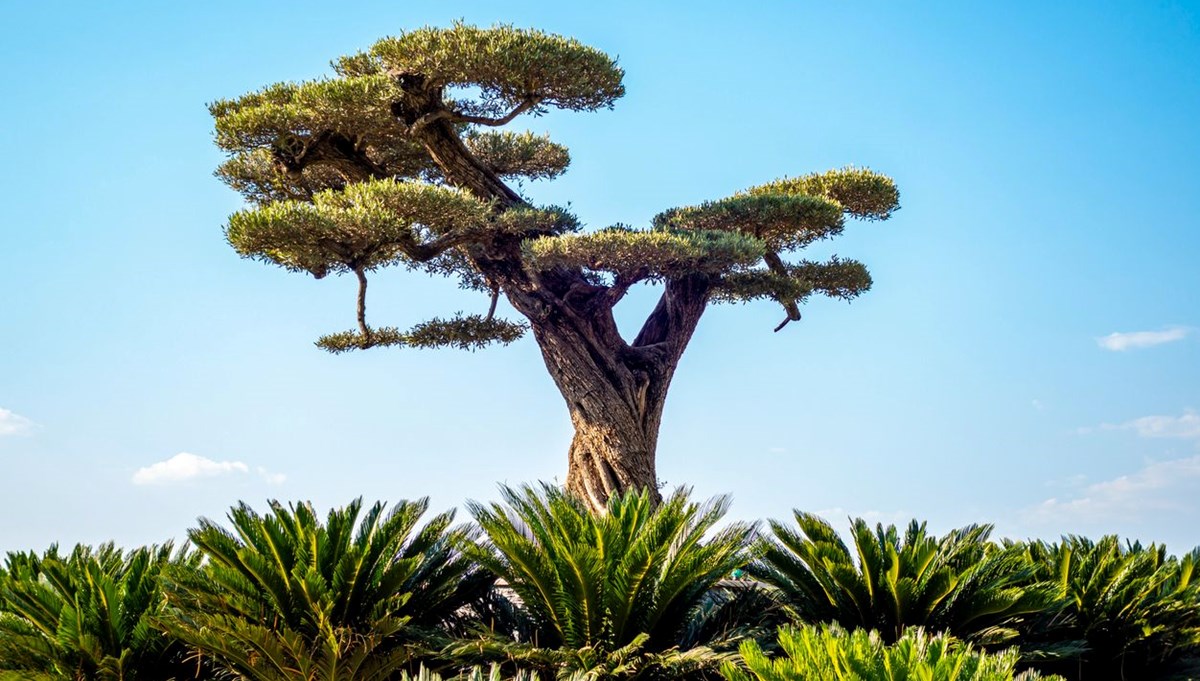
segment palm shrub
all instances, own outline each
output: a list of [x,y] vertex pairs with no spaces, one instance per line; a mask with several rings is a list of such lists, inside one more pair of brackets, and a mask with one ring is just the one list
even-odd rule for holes
[[172,608],[162,625],[227,672],[252,681],[384,681],[405,665],[472,601],[489,583],[458,550],[467,537],[463,529],[451,529],[452,513],[439,514],[420,528],[417,522],[427,509],[427,500],[402,501],[387,512],[381,502],[362,512],[361,498],[340,509],[331,510],[322,523],[310,505],[270,503],[270,512],[262,516],[243,503],[230,511],[231,532],[204,518],[188,536],[208,559],[203,572],[174,583],[170,595]]
[[[485,671],[481,666],[474,666],[468,669],[461,670],[457,675],[449,676],[428,669],[422,666],[414,673],[404,671],[395,681],[539,681],[543,678],[535,672],[528,670],[517,670],[507,674],[499,664],[493,664]],[[562,676],[558,681],[595,681],[593,678],[582,673],[576,673]]]
[[909,626],[947,632],[978,644],[995,646],[1013,640],[1019,619],[1053,606],[1059,596],[1052,582],[1034,579],[1034,568],[1024,550],[1001,547],[989,541],[992,525],[972,525],[952,531],[940,538],[928,534],[925,524],[912,521],[902,537],[895,526],[876,525],[874,532],[862,518],[852,522],[853,553],[828,522],[812,514],[795,511],[796,529],[772,520],[773,539],[766,540],[761,560],[751,567],[752,574],[777,589],[791,617],[797,622],[834,622],[846,628],[877,629],[885,642],[898,641]]
[[1110,679],[1200,678],[1200,591],[1200,582],[1194,578],[1200,547],[1180,558],[1167,555],[1164,546],[1123,543],[1115,536],[1106,536],[1097,541],[1070,535],[1058,543],[1034,542],[1017,546],[1026,550],[1037,571],[1034,579],[1053,580],[1066,595],[1062,610],[1052,611],[1022,627],[1022,645],[1031,649],[1064,650],[1064,655],[1037,661],[1037,667],[1077,679]]
[[[733,598],[710,600],[714,585],[748,561],[754,526],[738,522],[714,529],[728,509],[728,498],[717,498],[705,504],[692,503],[683,489],[656,504],[651,493],[643,491],[612,496],[604,513],[593,513],[584,502],[555,486],[501,488],[503,503],[468,505],[487,539],[474,550],[474,559],[501,577],[520,602],[529,623],[527,636],[514,641],[479,641],[461,645],[453,652],[461,659],[473,653],[483,659],[508,658],[556,674],[581,671],[604,676],[666,675],[713,666],[723,657],[705,645],[722,641],[696,640],[698,631],[720,632],[731,649],[741,629],[730,625],[729,610],[749,601]],[[704,627],[705,619],[725,621],[725,626]]]
[[1016,678],[1026,681],[1042,678],[1035,671],[1014,676],[1019,657],[1015,649],[993,654],[975,650],[968,644],[961,644],[943,634],[929,636],[919,627],[908,628],[894,644],[886,644],[878,632],[859,629],[849,632],[835,625],[818,627],[810,625],[802,628],[784,627],[779,630],[778,641],[783,654],[775,658],[768,657],[754,640],[742,642],[740,650],[742,666],[729,662],[722,664],[721,673],[727,681],[892,681],[912,680],[931,681],[1011,681]]
[[163,575],[168,569],[180,574],[197,570],[200,555],[185,548],[174,552],[171,543],[122,551],[109,542],[94,549],[80,544],[65,557],[53,546],[41,556],[33,552],[8,554],[4,570],[0,571],[0,670],[8,670],[10,678],[103,681],[157,681],[196,678],[204,669],[186,660],[186,650],[179,642],[154,628],[150,621],[164,610]]

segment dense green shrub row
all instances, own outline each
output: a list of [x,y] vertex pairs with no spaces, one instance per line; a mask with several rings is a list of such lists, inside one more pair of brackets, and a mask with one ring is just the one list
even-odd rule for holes
[[189,534],[189,545],[120,550],[112,546],[9,554],[0,576],[0,679],[139,681],[246,678],[255,681],[385,681],[395,679],[703,678],[736,680],[873,679],[981,680],[1035,678],[1038,672],[1082,680],[1200,678],[1200,583],[1192,579],[1200,549],[1177,559],[1159,547],[1066,536],[1060,543],[991,541],[990,526],[969,526],[937,538],[915,521],[904,531],[855,521],[847,543],[823,519],[797,512],[794,524],[772,522],[764,536],[748,523],[721,524],[728,500],[694,503],[680,491],[656,506],[644,495],[613,499],[606,514],[595,515],[556,487],[504,489],[502,503],[469,505],[475,524],[455,527],[450,513],[424,521],[426,501],[364,507],[357,501],[320,519],[308,504],[272,505],[263,515],[243,504],[231,511],[226,526],[203,520]]

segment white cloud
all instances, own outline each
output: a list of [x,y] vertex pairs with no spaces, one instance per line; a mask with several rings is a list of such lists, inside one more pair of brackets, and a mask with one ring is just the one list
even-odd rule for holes
[[1188,511],[1194,510],[1200,497],[1200,455],[1185,458],[1151,463],[1133,473],[1087,486],[1071,499],[1051,498],[1032,508],[1026,510],[1026,516],[1039,521],[1122,519],[1136,518],[1148,511],[1179,510]]
[[4,408],[0,408],[0,436],[27,434],[32,428],[33,424],[30,420]]
[[256,471],[265,482],[269,485],[280,485],[284,483],[287,478],[286,474],[278,473],[273,473],[262,467],[257,467]]
[[176,483],[203,478],[208,478],[235,473],[244,474],[249,472],[249,468],[245,463],[238,461],[215,461],[207,458],[184,452],[165,460],[137,470],[131,479],[133,483],[139,485],[152,485]]
[[1103,348],[1112,351],[1123,351],[1131,349],[1150,347],[1176,341],[1182,340],[1190,334],[1190,330],[1182,327],[1174,327],[1159,331],[1116,332],[1096,339],[1097,343]]
[[1120,424],[1105,424],[1101,427],[1106,430],[1135,430],[1139,436],[1149,438],[1200,439],[1200,413],[1188,408],[1181,416],[1153,415],[1139,418]]

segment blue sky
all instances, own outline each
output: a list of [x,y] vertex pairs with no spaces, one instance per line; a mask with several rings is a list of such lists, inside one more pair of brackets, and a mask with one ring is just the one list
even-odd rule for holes
[[[1200,5],[1133,1],[1057,8],[1041,3],[702,3],[394,3],[7,3],[0,10],[0,129],[5,130],[0,216],[0,551],[112,539],[130,545],[180,537],[198,516],[220,517],[236,500],[309,499],[323,508],[350,500],[431,497],[435,509],[495,496],[495,485],[565,477],[568,416],[531,340],[476,353],[386,350],[332,357],[311,345],[317,336],[353,325],[353,281],[310,279],[238,258],[222,239],[221,226],[240,200],[211,175],[219,160],[204,103],[278,81],[323,76],[328,60],[410,27],[503,22],[567,34],[619,57],[628,93],[611,112],[554,114],[520,122],[571,147],[573,168],[560,180],[523,187],[536,202],[569,204],[587,225],[643,224],[662,209],[718,198],[774,178],[854,164],[886,172],[900,184],[903,210],[886,223],[851,224],[844,236],[812,250],[866,261],[876,288],[853,304],[819,300],[782,333],[770,332],[782,313],[771,305],[716,307],[708,312],[674,382],[660,439],[659,476],[703,496],[729,492],[739,518],[783,518],[792,508],[892,522],[921,517],[939,532],[969,522],[992,522],[1008,537],[1117,533],[1187,551],[1200,541],[1200,139]],[[405,326],[439,314],[486,309],[448,282],[396,271],[372,282],[374,323]],[[654,304],[653,290],[622,303],[621,320],[631,328]]]

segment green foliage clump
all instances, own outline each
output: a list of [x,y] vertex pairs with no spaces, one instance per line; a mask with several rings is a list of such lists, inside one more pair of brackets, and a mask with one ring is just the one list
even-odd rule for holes
[[1022,617],[1048,609],[1057,602],[1059,591],[1051,581],[1035,579],[1035,569],[1020,548],[1003,548],[988,541],[991,525],[972,525],[951,532],[940,538],[928,534],[924,524],[913,521],[902,536],[895,526],[878,524],[873,532],[863,519],[854,520],[851,531],[854,550],[849,549],[829,523],[814,515],[796,511],[797,530],[772,520],[773,539],[765,544],[762,560],[753,567],[754,574],[778,589],[794,619],[801,622],[833,622],[847,628],[877,630],[886,642],[898,641],[910,627],[922,627],[979,643],[994,645],[1013,640]]
[[386,681],[420,654],[424,643],[463,614],[463,609],[485,591],[490,580],[457,551],[465,533],[450,529],[452,513],[440,514],[418,529],[417,522],[427,509],[427,500],[397,503],[389,513],[378,503],[364,512],[358,499],[345,508],[331,510],[323,523],[307,503],[285,507],[273,501],[269,515],[259,515],[243,503],[230,512],[231,532],[204,518],[188,535],[208,559],[203,571],[177,580],[170,594],[172,608],[162,622],[167,630],[232,675],[254,681]]
[[859,219],[872,220],[887,220],[899,206],[899,191],[891,178],[865,168],[847,168],[810,174],[794,178],[786,178],[750,189],[748,193],[752,195],[773,194],[780,193],[790,195],[819,196],[835,201],[842,206],[847,214]]
[[692,207],[672,209],[655,217],[654,224],[661,229],[719,230],[744,233],[762,241],[773,251],[801,248],[815,241],[840,234],[844,227],[843,208],[838,202],[819,196],[768,193],[762,194],[740,195]]
[[587,111],[609,106],[624,94],[623,72],[611,57],[574,39],[534,30],[517,29],[505,24],[483,29],[456,22],[450,29],[423,28],[380,40],[366,53],[338,60],[334,66],[345,75],[361,73],[420,74],[430,86],[479,87],[483,104],[488,108],[509,108],[527,101],[578,111]]
[[465,137],[465,141],[471,152],[500,177],[522,179],[552,179],[564,173],[571,161],[567,147],[549,140],[548,136],[536,135],[532,132],[516,133],[505,131],[471,131]]
[[[680,490],[656,506],[646,491],[612,496],[605,513],[595,514],[580,500],[554,487],[501,489],[505,504],[469,504],[488,541],[471,553],[478,562],[499,576],[518,599],[529,624],[522,640],[483,640],[458,646],[455,654],[512,660],[553,673],[580,671],[607,676],[680,673],[714,666],[723,656],[708,648],[722,641],[689,639],[689,633],[706,629],[700,619],[719,619],[733,605],[746,603],[732,598],[705,609],[707,595],[718,582],[747,561],[753,526],[735,522],[716,530],[729,505],[724,497],[705,504],[691,503]],[[725,634],[727,647],[737,640],[740,632],[712,628]]]
[[355,184],[342,191],[324,191],[313,195],[311,203],[288,201],[273,203],[238,212],[231,216],[226,232],[227,240],[241,255],[267,261],[295,271],[306,271],[319,278],[329,273],[357,272],[408,261],[425,261],[439,255],[442,246],[466,239],[490,220],[490,206],[463,191],[421,183],[384,179]]
[[714,300],[720,302],[743,302],[765,298],[802,302],[815,293],[850,301],[870,289],[873,282],[867,268],[860,262],[835,256],[826,262],[803,261],[783,267],[785,271],[782,275],[774,271],[759,269],[736,272],[724,276],[714,295]]
[[751,265],[762,257],[765,250],[761,241],[745,235],[714,230],[693,231],[683,230],[663,230],[641,231],[619,226],[587,234],[542,237],[527,243],[528,258],[532,266],[543,269],[558,267],[584,268],[596,272],[606,272],[628,278],[633,277],[660,280],[666,277],[695,273],[717,274],[733,267]]
[[493,343],[508,344],[520,338],[526,330],[526,325],[495,318],[490,319],[480,315],[465,315],[460,314],[450,319],[437,318],[418,324],[405,333],[391,326],[370,330],[365,334],[360,331],[349,331],[323,336],[315,343],[320,347],[335,354],[351,350],[390,345],[423,348],[454,347],[467,350],[477,350]]
[[898,641],[888,644],[875,632],[859,629],[849,632],[837,626],[807,627],[801,628],[784,627],[779,630],[778,643],[784,654],[773,659],[767,656],[755,641],[745,641],[740,649],[743,668],[731,662],[722,665],[721,674],[728,681],[978,681],[1031,681],[1042,678],[1035,671],[1016,675],[1018,656],[1015,650],[992,654],[974,650],[969,644],[960,644],[942,634],[930,636],[919,628],[909,629]]
[[1058,543],[1035,542],[1015,545],[1025,550],[1036,569],[1035,579],[1054,582],[1065,596],[1062,607],[1048,610],[1022,628],[1021,647],[1029,650],[1038,667],[1078,679],[1200,678],[1200,583],[1194,578],[1200,547],[1179,558],[1167,555],[1163,546],[1122,543],[1116,536],[1106,536],[1097,541],[1070,535]]
[[42,555],[34,553],[8,553],[4,571],[0,569],[0,671],[0,677],[23,680],[154,681],[171,678],[187,678],[204,667],[187,661],[183,643],[151,626],[164,609],[164,573],[171,570],[182,575],[197,569],[200,554],[183,549],[174,552],[170,544],[140,548],[125,552],[108,543],[95,549],[81,545],[63,557],[54,546]]

